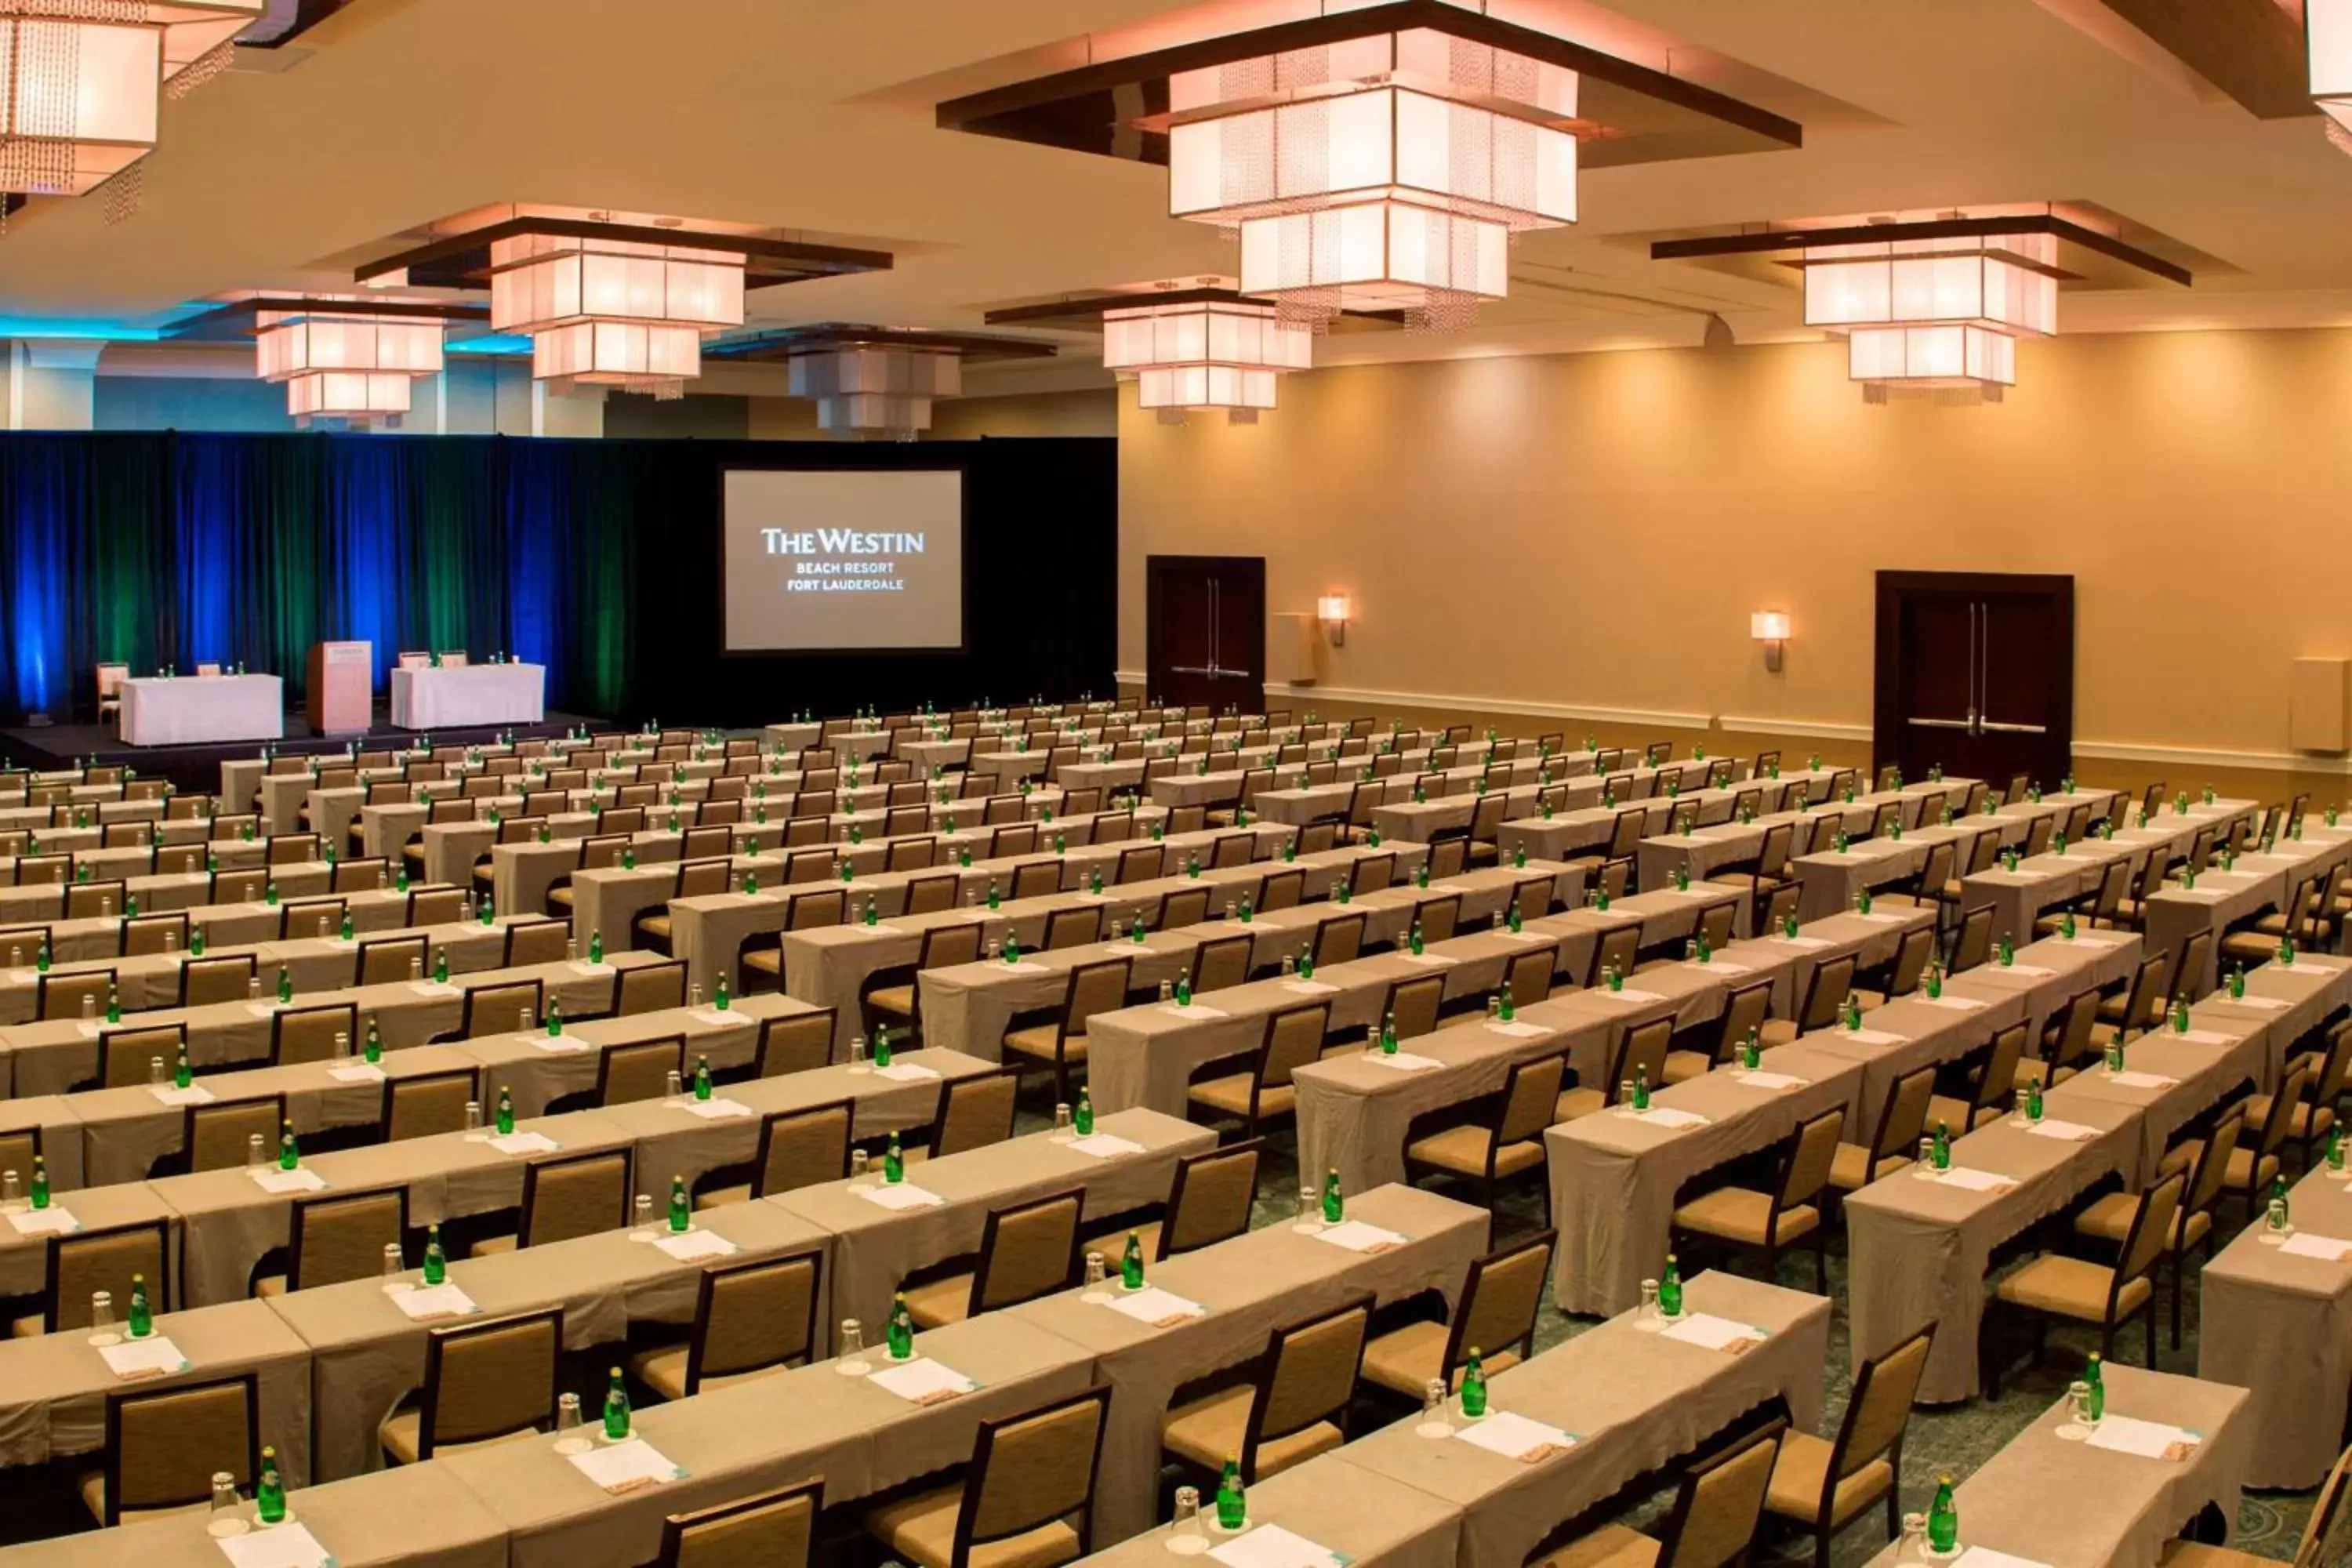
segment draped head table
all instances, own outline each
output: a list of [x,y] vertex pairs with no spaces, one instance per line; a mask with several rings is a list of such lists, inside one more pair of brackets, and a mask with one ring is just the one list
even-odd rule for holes
[[544,711],[545,667],[534,664],[509,663],[417,668],[396,668],[391,672],[392,723],[398,728],[416,730],[478,725],[540,722]]

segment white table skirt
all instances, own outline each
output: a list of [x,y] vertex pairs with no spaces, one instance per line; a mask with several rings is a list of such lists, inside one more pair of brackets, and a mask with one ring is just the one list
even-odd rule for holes
[[282,680],[271,675],[127,679],[121,686],[120,737],[126,744],[160,745],[278,739],[283,737],[284,710]]
[[514,663],[435,668],[396,668],[391,672],[392,721],[394,727],[415,730],[474,725],[537,722],[543,718],[545,668],[535,664]]

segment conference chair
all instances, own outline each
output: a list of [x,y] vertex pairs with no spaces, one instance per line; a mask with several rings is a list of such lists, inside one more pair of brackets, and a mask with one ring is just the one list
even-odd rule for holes
[[777,1258],[745,1260],[707,1267],[698,1277],[696,1310],[690,1334],[685,1342],[639,1350],[625,1358],[627,1375],[665,1400],[687,1398],[703,1391],[736,1386],[806,1363],[814,1352],[823,1251],[810,1250]]
[[87,1227],[68,1235],[50,1235],[46,1241],[46,1284],[38,1314],[16,1319],[11,1325],[11,1337],[26,1338],[89,1328],[91,1322],[94,1293],[103,1290],[126,1311],[135,1279],[148,1284],[152,1309],[159,1317],[172,1310],[173,1297],[167,1220],[159,1219],[97,1228]]
[[1638,1079],[1651,1084],[1664,1083],[1664,1065],[1674,1032],[1673,1018],[1655,1018],[1622,1030],[1610,1068],[1599,1088],[1580,1084],[1562,1089],[1554,1104],[1554,1124],[1574,1121],[1598,1112],[1617,1102],[1623,1089]]
[[[1566,1068],[1565,1053],[1555,1052],[1510,1065],[1499,1094],[1493,1096],[1484,1115],[1423,1136],[1409,1138],[1403,1156],[1408,1183],[1424,1176],[1439,1176],[1468,1183],[1479,1205],[1492,1210],[1502,1182],[1544,1167],[1543,1132],[1552,1122]],[[1538,1183],[1549,1216],[1549,1193]]]
[[[1822,1215],[1845,1114],[1842,1105],[1811,1119],[1780,1143],[1778,1181],[1769,1193],[1731,1185],[1720,1186],[1675,1206],[1669,1235],[1698,1236],[1731,1252],[1761,1251],[1763,1279],[1775,1279],[1780,1251],[1792,1243],[1810,1238],[1816,1256],[1816,1291],[1828,1292],[1826,1253],[1827,1228]],[[1930,1073],[1917,1093],[1923,1102],[1933,1078]]]
[[904,1036],[919,1038],[921,1019],[919,975],[931,969],[975,963],[981,958],[985,930],[984,922],[974,921],[934,925],[925,929],[915,964],[877,969],[861,986],[859,1002],[864,1032],[870,1037],[886,1026]]
[[1597,1568],[1602,1564],[1622,1564],[1628,1568],[1744,1568],[1763,1517],[1787,1423],[1776,1414],[1735,1435],[1685,1469],[1670,1509],[1654,1537],[1622,1524],[1607,1523],[1529,1564],[1529,1568]]
[[1558,1234],[1549,1227],[1474,1260],[1450,1319],[1420,1318],[1376,1335],[1364,1347],[1361,1363],[1363,1381],[1402,1401],[1422,1402],[1430,1383],[1441,1381],[1450,1389],[1457,1389],[1471,1350],[1480,1352],[1483,1371],[1490,1376],[1518,1363],[1532,1352],[1532,1342]]
[[1129,1226],[1123,1218],[1112,1228],[1115,1235],[1133,1228],[1144,1251],[1158,1262],[1245,1234],[1250,1226],[1264,1141],[1251,1138],[1179,1160],[1163,1216]]
[[279,1010],[272,1014],[269,1062],[274,1068],[348,1058],[361,1041],[357,1004],[347,1002]]
[[525,1168],[519,1226],[514,1233],[487,1237],[474,1243],[470,1254],[479,1256],[547,1245],[617,1228],[626,1224],[631,1200],[630,1180],[633,1149],[622,1149],[533,1162]]
[[403,1243],[408,1228],[408,1189],[403,1185],[371,1191],[297,1196],[293,1201],[286,1272],[257,1278],[252,1293],[258,1298],[278,1297],[294,1290],[381,1277],[388,1248]]
[[1944,1071],[1968,1090],[1967,1099],[1939,1095],[1930,1098],[1927,1125],[1941,1123],[1958,1135],[1988,1124],[2008,1112],[2024,1064],[2023,1052],[2031,1026],[2021,1022],[2000,1030],[1993,1038],[1961,1057]]
[[557,1369],[562,1344],[562,1310],[559,1308],[479,1323],[433,1329],[427,1337],[425,1379],[421,1391],[379,1424],[379,1441],[385,1458],[393,1465],[415,1464],[437,1454],[518,1439],[552,1426],[558,1397]]
[[682,1006],[686,1003],[688,965],[681,960],[670,960],[656,963],[635,965],[615,971],[613,1016],[630,1016]]
[[95,1521],[109,1528],[209,1509],[215,1476],[226,1473],[240,1489],[248,1488],[260,1471],[258,1373],[247,1372],[197,1384],[149,1391],[110,1392],[106,1397],[101,1462],[81,1477],[79,1495]]
[[849,1175],[856,1100],[844,1100],[767,1114],[762,1120],[758,1147],[751,1165],[723,1167],[707,1173],[697,1184],[695,1205],[700,1211],[845,1179]]
[[[1240,1138],[1257,1138],[1269,1123],[1296,1117],[1295,1071],[1319,1059],[1328,1026],[1330,1005],[1327,1002],[1283,1009],[1266,1016],[1259,1045],[1244,1057],[1207,1063],[1187,1086],[1187,1117],[1197,1121],[1234,1118],[1241,1123]],[[1239,1064],[1244,1070],[1229,1070]]]
[[865,1531],[915,1568],[1052,1568],[1088,1555],[1092,1549],[1091,1508],[1111,1393],[1108,1385],[1097,1385],[1078,1395],[1026,1414],[982,1421],[975,1437],[972,1459],[961,1481],[876,1507],[865,1516]]
[[2188,1183],[2188,1175],[2177,1170],[2153,1182],[2137,1205],[2114,1265],[2105,1266],[2054,1253],[2045,1253],[1998,1281],[1979,1331],[1979,1356],[1987,1397],[1999,1398],[2002,1372],[1994,1343],[2001,1318],[2023,1317],[2034,1319],[2037,1356],[2042,1342],[2042,1319],[2055,1318],[2097,1329],[2103,1357],[2112,1362],[2116,1332],[2135,1316],[2145,1316],[2147,1366],[2153,1371],[2158,1360],[2156,1273],[2168,1249]]
[[1160,1424],[1162,1462],[1173,1462],[1192,1479],[1212,1485],[1228,1461],[1237,1459],[1242,1481],[1250,1486],[1340,1447],[1346,1440],[1349,1412],[1372,1318],[1373,1298],[1365,1294],[1308,1320],[1275,1330],[1252,1368],[1249,1380],[1171,1407]]
[[95,1086],[106,1089],[125,1088],[166,1080],[186,1046],[185,1024],[176,1024],[101,1029],[99,1039],[99,1072]]
[[[2189,1249],[2203,1245],[2207,1262],[2212,1256],[2219,1200],[2223,1194],[2230,1164],[2250,1113],[2242,1104],[2227,1110],[2189,1159],[2168,1152],[2159,1169],[2162,1173],[2188,1173],[2187,1185],[2168,1233],[2162,1239],[2162,1253],[2171,1260],[2171,1346],[2177,1350],[2181,1346],[2183,1279]],[[2105,1194],[2074,1215],[2074,1234],[2125,1249],[2147,1196],[2120,1192]]]
[[1079,1270],[1079,1227],[1087,1193],[1081,1187],[988,1211],[977,1261],[970,1269],[951,1271],[919,1284],[902,1286],[901,1296],[918,1330],[937,1329],[1066,1289],[1076,1281]]
[[945,1157],[1006,1142],[1013,1134],[1019,1068],[1006,1068],[995,1071],[956,1079],[942,1084],[928,1142],[906,1147],[904,1153],[908,1162]]
[[1865,1359],[1858,1368],[1836,1436],[1828,1441],[1794,1429],[1783,1436],[1766,1496],[1765,1510],[1813,1534],[1815,1568],[1829,1568],[1832,1541],[1875,1504],[1885,1502],[1887,1536],[1893,1540],[1899,1531],[1902,1447],[1917,1386],[1925,1370],[1937,1325],[1931,1323],[1882,1354]]
[[1076,966],[1068,973],[1062,1007],[1048,1022],[1024,1024],[1008,1029],[1002,1040],[1003,1058],[1021,1071],[1047,1070],[1053,1074],[1056,1102],[1069,1103],[1072,1063],[1084,1067],[1088,1052],[1087,1024],[1096,1014],[1123,1008],[1130,979],[1131,959],[1120,958]]

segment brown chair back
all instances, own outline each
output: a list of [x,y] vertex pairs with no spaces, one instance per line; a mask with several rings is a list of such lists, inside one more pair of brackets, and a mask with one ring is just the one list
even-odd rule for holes
[[1068,1555],[1083,1558],[1091,1549],[1090,1507],[1110,1398],[1108,1386],[1097,1386],[1071,1399],[1027,1414],[981,1423],[958,1516],[949,1568],[971,1568],[974,1561],[1016,1560],[1009,1553],[982,1554],[978,1549],[1069,1519],[1076,1539]]
[[985,1225],[979,1264],[973,1277],[969,1315],[1018,1304],[1066,1289],[1077,1275],[1079,1226],[1085,1198],[1084,1189],[1075,1189],[990,1211]]
[[140,1027],[125,1027],[102,1030],[100,1038],[100,1082],[110,1089],[150,1083],[153,1063],[160,1060],[167,1073],[173,1069],[185,1044],[184,1024]]
[[1479,1351],[1485,1369],[1491,1373],[1529,1354],[1558,1233],[1547,1228],[1473,1261],[1450,1325],[1441,1374],[1452,1388],[1471,1350]]
[[395,1142],[462,1131],[465,1126],[465,1107],[477,1099],[477,1078],[472,1070],[456,1070],[404,1078],[387,1079],[379,1122],[385,1142]]
[[941,1157],[1005,1142],[1012,1136],[1018,1078],[1015,1070],[1007,1070],[954,1079],[942,1086],[931,1152],[934,1157]]
[[282,1094],[189,1106],[184,1111],[184,1147],[190,1172],[230,1170],[245,1165],[252,1138],[258,1135],[267,1154],[273,1159],[277,1153],[279,1135],[286,1122],[286,1099]]
[[1743,1435],[1686,1471],[1660,1540],[1656,1568],[1725,1568],[1746,1563],[1760,1523],[1786,1425],[1775,1417]]
[[259,1475],[257,1373],[247,1373],[205,1383],[147,1392],[110,1393],[106,1400],[101,1523],[116,1527],[129,1514],[197,1507],[210,1500],[213,1475],[226,1472],[243,1488]]
[[471,988],[466,994],[458,1038],[473,1039],[531,1029],[541,1017],[542,982],[536,980],[513,981]]
[[651,964],[634,965],[618,970],[615,984],[614,1014],[626,1016],[685,1005],[688,966],[684,961],[673,960]]
[[1329,1423],[1343,1436],[1370,1321],[1372,1300],[1365,1296],[1307,1321],[1276,1330],[1262,1361],[1240,1459],[1244,1483],[1255,1483],[1260,1447],[1266,1441],[1294,1436],[1319,1423]]
[[707,1267],[700,1278],[693,1333],[689,1342],[686,1392],[689,1397],[699,1391],[706,1378],[729,1377],[806,1361],[813,1350],[823,1253],[814,1250],[788,1256]]
[[287,1289],[296,1290],[380,1276],[387,1247],[403,1241],[407,1228],[408,1192],[404,1185],[367,1192],[331,1194],[297,1197],[293,1205]]
[[759,1198],[847,1177],[856,1102],[846,1100],[793,1110],[772,1112],[763,1118],[751,1194]]
[[603,1232],[625,1224],[631,1197],[630,1184],[631,1150],[622,1149],[531,1163],[526,1169],[518,1246],[528,1248]]
[[562,1310],[556,1309],[477,1324],[434,1330],[428,1339],[417,1451],[420,1459],[430,1458],[440,1445],[478,1442],[528,1429],[544,1429],[552,1424],[557,1398],[557,1370],[562,1338]]
[[171,1310],[167,1221],[159,1219],[49,1237],[47,1243],[47,1285],[43,1313],[44,1332],[50,1333],[89,1327],[93,1293],[108,1290],[121,1313],[127,1310],[135,1277],[149,1284],[151,1307],[159,1315]]
[[669,1075],[684,1071],[684,1035],[674,1035],[605,1047],[600,1058],[594,1102],[600,1109],[657,1099],[668,1091]]
[[1263,1141],[1250,1139],[1200,1154],[1185,1157],[1179,1162],[1171,1193],[1167,1215],[1160,1232],[1157,1258],[1162,1259],[1240,1236],[1249,1230]]
[[509,968],[561,962],[566,958],[571,941],[569,922],[554,920],[518,921],[507,927],[502,966]]
[[430,962],[429,939],[422,933],[373,939],[360,942],[356,973],[358,985],[394,984],[409,979],[413,963],[420,975]]
[[281,1010],[272,1015],[271,1064],[284,1066],[329,1060],[351,1054],[358,1037],[357,1006],[353,1002]]

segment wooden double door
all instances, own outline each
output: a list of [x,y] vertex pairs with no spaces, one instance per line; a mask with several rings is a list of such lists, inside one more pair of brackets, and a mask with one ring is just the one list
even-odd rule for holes
[[1165,702],[1204,707],[1221,714],[1231,707],[1247,714],[1263,710],[1265,676],[1265,563],[1262,557],[1151,556],[1147,559],[1147,694]]
[[1980,778],[2000,788],[2019,773],[2052,788],[2071,771],[2074,679],[2074,583],[2070,575],[1881,572],[1877,579],[1874,751],[1877,766],[1899,763],[1906,779],[1916,780],[1937,763],[1950,775]]

